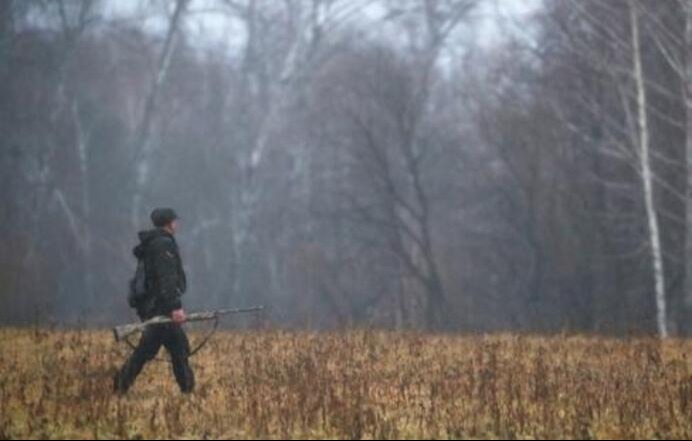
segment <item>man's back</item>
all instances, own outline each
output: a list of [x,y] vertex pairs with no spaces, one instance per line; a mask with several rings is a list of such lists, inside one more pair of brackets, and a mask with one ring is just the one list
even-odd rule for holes
[[134,250],[135,256],[144,260],[147,283],[148,296],[149,300],[140,314],[146,319],[160,315],[169,316],[172,312],[182,308],[181,297],[185,293],[187,283],[177,243],[172,235],[163,229],[159,228],[139,233],[140,243]]

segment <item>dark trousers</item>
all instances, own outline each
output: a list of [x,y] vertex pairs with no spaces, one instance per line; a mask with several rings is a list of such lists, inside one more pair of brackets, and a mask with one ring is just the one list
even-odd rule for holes
[[146,364],[155,359],[162,346],[166,348],[171,357],[173,372],[180,388],[183,393],[191,393],[194,388],[194,375],[189,363],[190,345],[187,337],[182,327],[174,324],[149,326],[142,336],[138,346],[130,358],[125,364],[116,378],[115,391],[121,394],[126,394]]

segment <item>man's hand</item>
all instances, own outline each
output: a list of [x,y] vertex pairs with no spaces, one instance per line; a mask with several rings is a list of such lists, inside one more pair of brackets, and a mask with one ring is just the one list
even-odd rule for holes
[[172,312],[171,318],[175,324],[180,325],[184,324],[186,321],[186,315],[183,309],[180,309]]

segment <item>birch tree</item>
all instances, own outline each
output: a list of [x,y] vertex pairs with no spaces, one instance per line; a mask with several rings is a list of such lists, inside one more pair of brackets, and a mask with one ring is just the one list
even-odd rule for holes
[[[94,281],[92,228],[91,219],[90,141],[88,133],[79,110],[79,98],[74,86],[69,80],[69,70],[74,67],[75,54],[86,33],[98,23],[98,0],[79,0],[75,1],[57,0],[53,6],[57,14],[60,54],[57,71],[57,80],[54,106],[51,110],[50,119],[55,131],[66,121],[71,122],[80,186],[79,195],[73,198],[67,191],[58,184],[53,184],[50,197],[59,210],[70,234],[80,251],[82,286],[88,305],[96,304]],[[44,170],[42,180],[55,182],[59,180],[52,176],[55,172],[50,169],[57,168],[57,164],[51,164]],[[58,152],[61,148],[59,139],[53,139],[51,148]],[[38,218],[44,214],[44,209],[38,209],[33,227],[38,228]],[[38,230],[33,232],[38,236]]]
[[[606,110],[596,102],[585,104],[584,109],[603,122],[606,143],[601,149],[601,153],[616,158],[636,172],[639,181],[635,189],[640,193],[646,229],[646,247],[653,283],[653,294],[657,331],[662,338],[668,337],[670,321],[668,304],[670,283],[666,276],[671,273],[666,267],[666,252],[663,239],[662,219],[666,220],[668,228],[681,221],[675,214],[662,210],[661,194],[669,195],[679,201],[684,200],[684,192],[675,188],[667,177],[661,176],[654,164],[674,164],[675,160],[668,157],[664,148],[652,144],[652,118],[665,119],[672,125],[679,124],[664,115],[661,109],[652,103],[649,95],[668,96],[669,86],[660,84],[647,71],[645,63],[643,20],[648,24],[647,39],[657,35],[651,30],[652,16],[643,3],[635,0],[629,0],[625,3],[599,3],[585,4],[572,1],[573,8],[595,35],[606,45],[608,53],[614,54],[611,60],[606,61],[607,55],[599,54],[595,48],[572,37],[572,50],[589,63],[606,79],[613,84],[622,114],[620,118],[608,115]],[[620,33],[617,26],[605,23],[605,18],[597,16],[599,10],[616,17],[624,10],[627,14],[627,28]],[[671,47],[663,47],[659,45],[658,49],[664,59],[669,59]],[[672,264],[674,258],[669,254],[668,262]]]
[[645,75],[642,64],[642,55],[640,25],[640,15],[634,0],[629,0],[632,46],[633,72],[636,88],[637,99],[636,104],[638,139],[638,153],[641,163],[641,170],[650,244],[651,250],[651,258],[654,275],[658,331],[661,338],[668,338],[668,326],[666,288],[660,228],[654,190],[654,180],[651,162],[651,150],[648,112],[649,112]]
[[161,91],[166,81],[179,38],[180,29],[187,9],[191,0],[175,0],[173,13],[169,20],[168,27],[157,65],[148,94],[145,100],[142,116],[133,138],[133,164],[135,171],[134,195],[132,205],[132,222],[134,226],[138,225],[142,217],[142,206],[144,197],[151,179],[153,157],[155,150],[155,141],[152,137],[154,121],[157,115]]
[[[513,93],[503,93],[500,103],[521,102],[525,110],[496,110],[502,115],[519,114],[519,123],[504,119],[489,126],[489,132],[505,133],[509,161],[504,161],[512,174],[520,177],[519,183],[530,188],[551,187],[538,200],[540,210],[548,209],[552,197],[564,186],[572,187],[554,207],[573,210],[562,201],[582,192],[586,209],[580,221],[568,228],[568,218],[556,219],[571,233],[549,239],[545,236],[554,213],[542,210],[523,228],[530,242],[540,245],[542,267],[548,269],[544,279],[550,281],[538,290],[555,290],[549,286],[559,276],[556,261],[565,258],[554,243],[568,243],[576,228],[583,229],[595,247],[585,247],[582,252],[593,253],[592,262],[582,271],[593,272],[592,281],[603,288],[602,295],[577,289],[573,295],[591,299],[595,311],[611,311],[621,317],[594,317],[594,323],[637,321],[636,317],[651,317],[652,328],[662,336],[668,335],[671,321],[669,300],[679,280],[681,223],[684,217],[684,185],[675,178],[683,172],[677,157],[682,148],[681,139],[677,138],[682,120],[675,114],[677,82],[664,79],[675,71],[662,66],[658,61],[676,53],[676,47],[655,45],[655,23],[675,11],[653,3],[631,2],[569,1],[547,5],[548,18],[541,45],[528,49],[523,45],[518,48],[537,57],[536,66],[531,59],[507,80],[494,79],[501,86],[491,88],[491,95],[511,84]],[[552,151],[532,154],[519,149],[525,137],[514,125],[536,124],[530,143],[537,148],[555,135],[554,145],[573,158],[574,166],[560,166],[562,152],[556,155]],[[640,282],[622,275],[627,268],[648,268]],[[521,177],[527,159],[543,164],[525,177]],[[557,305],[566,305],[569,289],[559,282],[557,289],[566,291],[555,299]],[[543,134],[540,121],[553,126]],[[527,85],[521,82],[527,68],[529,73]],[[556,178],[550,167],[555,167],[563,175]],[[512,72],[499,60],[498,69]],[[533,294],[547,300],[547,292]],[[668,23],[667,31],[674,33],[676,28]],[[518,197],[522,210],[528,204]],[[538,305],[542,311],[551,310],[546,305]],[[539,235],[528,234],[536,227]],[[571,246],[583,246],[580,240]],[[635,7],[638,20],[632,16]],[[542,113],[551,108],[549,116]]]
[[[253,238],[257,212],[261,204],[272,197],[263,178],[263,169],[275,136],[282,130],[293,102],[305,91],[311,74],[329,57],[332,45],[339,37],[341,30],[351,22],[371,0],[305,0],[278,2],[224,0],[230,11],[244,26],[246,37],[242,54],[243,90],[242,95],[248,108],[247,146],[237,151],[234,157],[236,181],[229,206],[234,267],[232,279],[233,291],[238,296],[243,289],[243,272],[239,267],[246,244]],[[299,144],[283,151],[297,166],[291,180],[306,179],[308,155]],[[276,250],[278,245],[268,250],[267,263],[270,270],[272,291],[278,291],[279,279]]]
[[688,0],[681,0],[686,21],[685,28],[685,34],[683,48],[684,55],[681,59],[685,66],[677,66],[682,75],[684,75],[684,89],[683,93],[687,117],[686,118],[686,164],[688,175],[686,197],[687,206],[686,219],[687,234],[686,237],[686,263],[687,265],[685,283],[684,287],[685,291],[685,306],[688,310],[692,309],[692,271],[689,267],[690,262],[692,262],[692,1]]

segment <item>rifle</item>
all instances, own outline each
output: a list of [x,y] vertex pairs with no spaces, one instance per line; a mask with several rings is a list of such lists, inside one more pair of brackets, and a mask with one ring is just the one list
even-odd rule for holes
[[[159,316],[142,323],[119,326],[115,327],[113,331],[116,342],[122,342],[135,333],[143,331],[150,326],[174,323],[171,318],[163,316]],[[262,312],[265,308],[261,306],[244,309],[236,309],[222,310],[210,312],[194,313],[187,316],[186,322],[199,322],[217,320],[223,316],[247,313]]]

